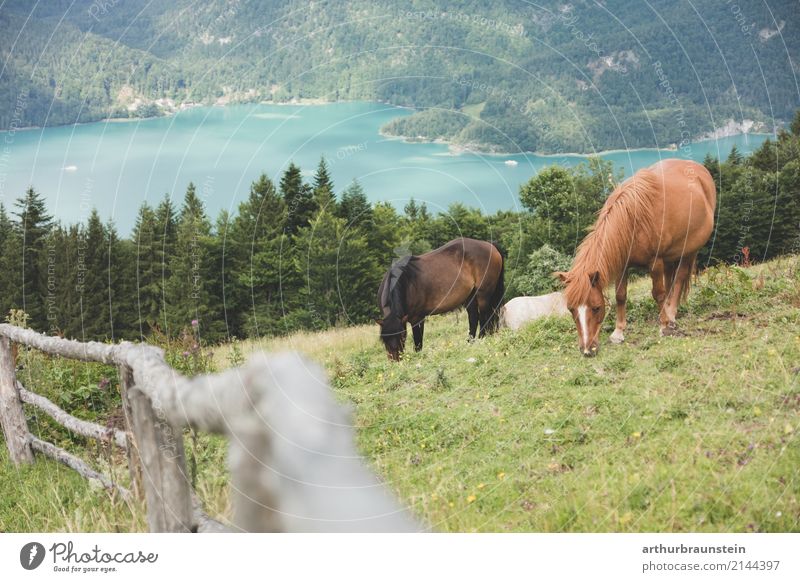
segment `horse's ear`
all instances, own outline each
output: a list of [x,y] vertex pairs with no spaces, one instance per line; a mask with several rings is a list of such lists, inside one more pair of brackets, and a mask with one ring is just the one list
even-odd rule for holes
[[553,277],[558,279],[561,283],[565,284],[567,281],[568,274],[565,272],[553,272]]
[[408,315],[404,315],[401,319],[401,322],[405,325],[408,321]]
[[383,324],[383,319],[377,318],[374,320],[377,325],[382,326]]
[[595,272],[589,275],[590,280],[592,287],[596,287],[598,283],[599,279],[599,271],[595,271]]

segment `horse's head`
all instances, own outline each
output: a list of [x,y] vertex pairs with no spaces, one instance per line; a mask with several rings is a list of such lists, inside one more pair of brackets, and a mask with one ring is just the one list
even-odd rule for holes
[[382,319],[375,320],[380,327],[380,336],[385,346],[389,359],[393,361],[399,361],[400,357],[404,350],[407,334],[406,324],[408,320],[408,316],[399,317],[392,313]]
[[565,287],[565,295],[567,306],[576,324],[579,341],[579,349],[584,356],[591,357],[597,355],[599,348],[599,336],[601,325],[604,319],[606,310],[605,299],[599,272],[589,273],[555,273]]

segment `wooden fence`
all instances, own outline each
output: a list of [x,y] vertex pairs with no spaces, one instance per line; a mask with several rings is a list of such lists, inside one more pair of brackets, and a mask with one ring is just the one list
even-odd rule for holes
[[[48,336],[7,324],[0,324],[0,421],[12,462],[17,464],[34,462],[34,451],[53,458],[122,495],[144,497],[149,529],[154,532],[279,531],[418,531],[423,528],[393,498],[364,463],[355,448],[349,412],[336,402],[321,367],[294,352],[255,355],[242,367],[217,374],[186,378],[168,366],[160,349],[145,344],[81,342]],[[47,399],[25,389],[17,380],[13,343],[32,347],[54,356],[114,365],[118,370],[126,430],[111,430],[72,416]],[[184,427],[227,436],[233,510],[232,527],[226,528],[205,515],[192,490],[186,468],[183,438]],[[36,407],[73,432],[126,449],[131,480],[130,490],[124,489],[74,455],[29,433],[22,402]]]

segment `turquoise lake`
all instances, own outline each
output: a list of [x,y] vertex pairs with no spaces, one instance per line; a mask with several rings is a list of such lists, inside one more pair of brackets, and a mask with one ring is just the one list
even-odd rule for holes
[[[310,180],[321,156],[326,156],[338,192],[358,178],[372,201],[386,200],[401,208],[411,198],[425,202],[434,213],[457,201],[489,211],[518,208],[517,188],[543,167],[554,163],[572,165],[582,162],[582,156],[567,156],[451,154],[447,145],[431,143],[410,143],[381,136],[378,128],[395,117],[410,114],[409,110],[376,103],[337,103],[305,106],[245,105],[185,109],[174,116],[147,120],[106,122],[1,133],[0,138],[0,199],[8,209],[30,184],[45,196],[50,212],[66,224],[86,219],[91,208],[96,207],[104,218],[113,218],[121,234],[129,234],[142,201],[155,204],[168,192],[179,204],[188,183],[194,181],[212,219],[223,209],[233,211],[247,195],[250,183],[265,171],[276,183],[290,160],[299,165]],[[735,144],[744,154],[758,147],[768,135],[738,136],[691,144],[691,158],[700,161],[708,153],[725,158]],[[679,156],[678,151],[638,150],[602,154],[624,169],[627,175],[662,158]]]

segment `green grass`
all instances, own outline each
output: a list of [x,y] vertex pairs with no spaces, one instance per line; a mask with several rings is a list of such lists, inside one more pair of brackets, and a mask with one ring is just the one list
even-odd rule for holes
[[116,532],[136,532],[147,531],[144,509],[139,503],[126,502],[102,489],[97,489],[72,470],[54,461],[38,456],[34,464],[17,468],[10,463],[4,442],[0,454],[0,532],[42,531],[49,532],[80,532],[93,531]]
[[[592,360],[579,356],[575,329],[569,318],[540,320],[517,332],[505,331],[468,345],[464,314],[432,318],[426,327],[425,350],[409,354],[399,363],[388,363],[374,325],[228,346],[216,349],[213,362],[218,369],[256,349],[300,349],[325,364],[339,400],[353,404],[359,448],[390,487],[425,523],[444,531],[800,531],[800,335],[800,261],[793,257],[749,269],[712,269],[699,278],[678,322],[686,338],[660,338],[646,280],[631,284],[627,343],[615,347],[606,340],[613,327],[613,308],[606,321],[600,355]],[[12,529],[65,529],[75,524],[48,507],[80,504],[76,477],[46,461],[38,461],[35,467],[16,476],[0,507],[0,527]],[[216,514],[229,515],[221,440],[203,440],[198,457],[205,488],[200,490]],[[52,489],[37,518],[34,490],[44,478]],[[27,500],[28,521],[10,521],[17,498]],[[82,520],[86,529],[121,523],[104,514],[101,521]],[[8,480],[8,463],[3,459],[3,479]],[[140,525],[141,515],[128,516]]]

